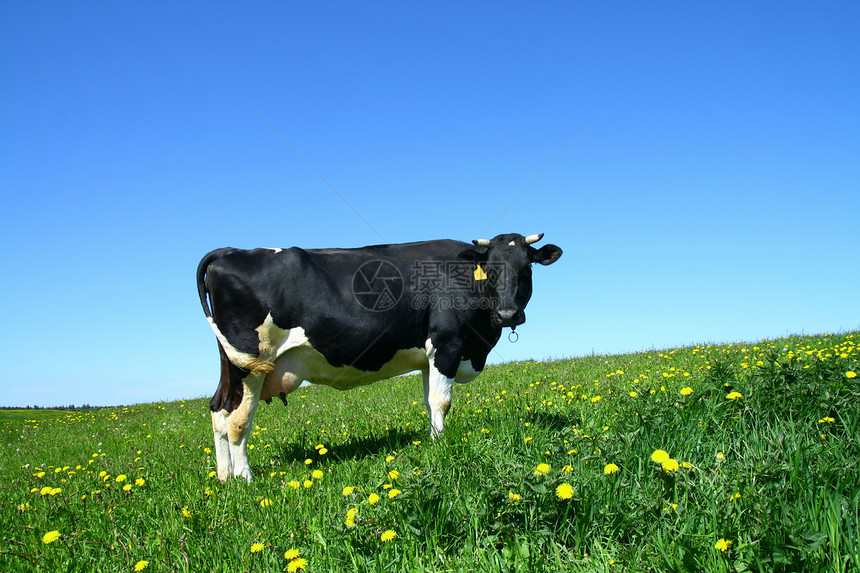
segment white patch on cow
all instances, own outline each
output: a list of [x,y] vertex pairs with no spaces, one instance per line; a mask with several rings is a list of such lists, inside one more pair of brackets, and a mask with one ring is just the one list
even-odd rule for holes
[[264,247],[265,249],[273,251],[274,253],[278,253],[282,251],[284,249],[280,248],[276,248]]
[[472,367],[471,361],[465,360],[460,363],[455,379],[456,383],[467,383],[472,381],[478,376],[479,372]]
[[509,244],[509,246],[514,247],[516,246],[514,241],[512,240]]
[[449,378],[440,372],[435,365],[435,359],[436,349],[429,345],[431,349],[428,353],[428,368],[422,371],[422,377],[425,400],[425,404],[427,408],[431,427],[431,437],[434,439],[441,435],[444,427],[444,419],[449,409],[450,409],[454,379]]
[[229,413],[224,410],[217,412],[212,412],[212,424],[213,428],[217,467],[217,476],[222,483],[226,482],[231,472],[231,460],[229,444],[227,436],[227,420]]
[[207,319],[212,329],[230,361],[237,366],[250,370],[254,370],[260,363],[260,358],[238,350],[230,343],[220,330],[212,317],[208,317]]

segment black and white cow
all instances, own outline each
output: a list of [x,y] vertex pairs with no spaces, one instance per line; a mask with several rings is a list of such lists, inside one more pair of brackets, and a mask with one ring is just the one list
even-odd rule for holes
[[221,361],[220,384],[210,403],[219,478],[224,482],[231,474],[252,480],[246,446],[258,400],[283,399],[305,381],[345,390],[416,370],[422,372],[424,395],[433,438],[440,434],[451,403],[453,382],[469,382],[481,372],[504,327],[515,327],[525,321],[524,309],[532,293],[532,262],[548,266],[560,257],[563,251],[555,245],[532,247],[544,235],[507,234],[469,244],[450,239],[349,249],[220,249],[210,252],[201,261],[196,274],[200,300],[218,342]]

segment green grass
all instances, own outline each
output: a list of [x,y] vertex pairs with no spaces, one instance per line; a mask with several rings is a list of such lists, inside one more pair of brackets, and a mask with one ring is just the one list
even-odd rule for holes
[[[837,335],[793,337],[750,344],[706,345],[617,356],[592,356],[563,361],[514,363],[488,368],[474,383],[457,387],[443,438],[431,442],[418,377],[406,377],[343,393],[322,387],[306,387],[291,395],[287,409],[278,401],[259,407],[251,440],[255,482],[217,482],[207,399],[0,421],[1,571],[131,571],[146,560],[145,571],[287,571],[286,550],[299,550],[309,571],[859,571],[860,560],[860,376],[860,332]],[[678,463],[657,464],[650,458],[661,449]],[[570,484],[570,500],[556,494],[562,484]],[[43,536],[55,530],[60,537],[46,544]],[[551,467],[545,476],[534,470],[543,462]],[[606,464],[615,464],[620,470],[607,476]],[[383,542],[382,533],[391,530],[397,537]]]

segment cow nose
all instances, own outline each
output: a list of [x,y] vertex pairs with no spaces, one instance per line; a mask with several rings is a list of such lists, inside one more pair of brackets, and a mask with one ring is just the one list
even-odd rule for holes
[[514,318],[516,311],[513,309],[498,309],[498,314],[501,319],[506,322]]

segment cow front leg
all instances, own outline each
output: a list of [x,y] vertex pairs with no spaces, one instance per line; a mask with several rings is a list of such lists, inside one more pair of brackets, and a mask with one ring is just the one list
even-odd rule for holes
[[243,379],[243,396],[240,405],[226,418],[226,430],[233,476],[245,478],[248,482],[253,481],[248,457],[247,444],[254,415],[258,405],[263,382],[264,374],[250,374]]
[[437,367],[435,363],[435,350],[430,354],[429,366],[427,370],[422,371],[425,405],[428,412],[430,423],[431,438],[435,439],[442,434],[444,426],[444,419],[450,409],[454,379],[443,374]]

